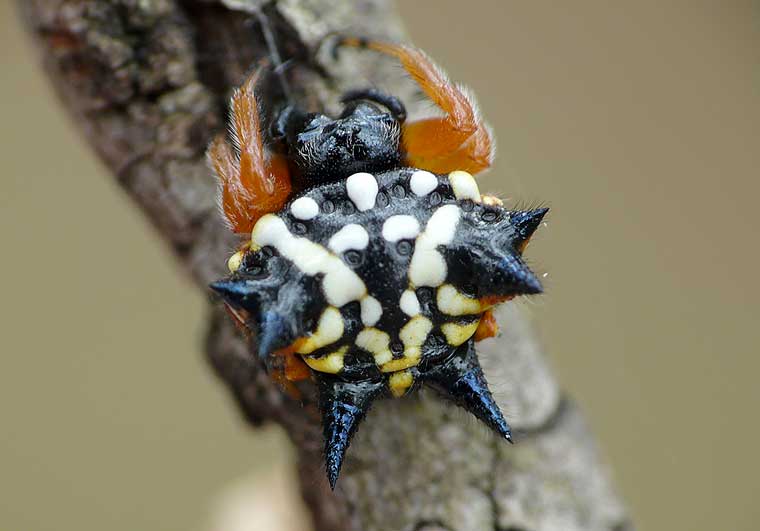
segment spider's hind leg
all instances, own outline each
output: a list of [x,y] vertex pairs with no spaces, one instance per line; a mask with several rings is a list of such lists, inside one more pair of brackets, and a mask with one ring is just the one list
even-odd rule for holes
[[424,119],[405,124],[403,131],[403,146],[406,151],[406,164],[439,173],[446,173],[456,170],[463,170],[476,173],[488,168],[492,163],[494,147],[490,130],[480,117],[474,99],[465,88],[451,82],[443,71],[423,51],[410,46],[393,44],[351,37],[339,37],[334,44],[336,50],[342,46],[370,49],[393,57],[399,60],[402,66],[423,91],[443,112],[444,116]]

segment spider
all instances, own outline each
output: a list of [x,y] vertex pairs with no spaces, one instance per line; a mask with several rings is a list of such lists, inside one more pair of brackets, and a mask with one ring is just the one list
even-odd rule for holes
[[498,333],[492,307],[518,296],[541,293],[543,286],[522,260],[523,251],[548,209],[509,210],[495,196],[481,195],[473,175],[491,166],[494,142],[469,92],[454,84],[421,50],[408,46],[344,37],[335,45],[363,48],[394,57],[442,112],[442,116],[407,123],[405,107],[396,97],[371,89],[350,91],[342,97],[343,112],[335,118],[288,105],[271,121],[272,151],[265,149],[264,129],[254,96],[259,75],[254,74],[231,98],[230,143],[223,135],[212,142],[207,156],[220,182],[222,212],[231,230],[246,236],[246,242],[228,261],[230,275],[211,286],[223,299],[231,315],[252,337],[258,355],[269,368],[279,367],[279,379],[287,385],[306,379],[315,381],[324,429],[326,470],[330,486],[334,488],[346,452],[356,428],[375,399],[382,396],[400,397],[425,384],[475,415],[498,434],[511,442],[510,429],[489,390],[476,354],[475,342]]

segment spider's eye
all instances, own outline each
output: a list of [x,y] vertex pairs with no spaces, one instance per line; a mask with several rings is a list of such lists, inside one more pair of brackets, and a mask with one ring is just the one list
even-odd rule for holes
[[321,133],[325,127],[331,120],[323,115],[312,115],[311,117],[306,119],[300,133],[298,135],[298,142],[306,142],[312,140],[317,135]]

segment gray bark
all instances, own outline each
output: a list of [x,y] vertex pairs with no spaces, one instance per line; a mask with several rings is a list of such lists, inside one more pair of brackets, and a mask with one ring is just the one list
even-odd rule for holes
[[[288,397],[268,378],[226,316],[213,304],[206,350],[212,366],[229,388],[249,423],[274,422],[283,426],[298,449],[302,493],[319,531],[522,530],[529,531],[628,530],[627,517],[588,429],[574,404],[560,393],[528,324],[512,306],[502,310],[506,329],[502,336],[479,344],[484,364],[498,401],[515,429],[516,445],[505,444],[471,418],[432,394],[378,402],[362,426],[349,452],[336,493],[331,492],[324,478],[321,456],[322,439],[317,412],[308,393],[304,405]],[[212,136],[224,128],[225,99],[255,63],[269,53],[251,10],[264,2],[248,0],[19,0],[26,24],[40,46],[45,67],[65,104],[94,148],[123,187],[161,233],[201,290],[224,273],[225,259],[237,242],[221,224],[215,205],[215,184],[204,162],[204,150]],[[271,14],[287,44],[281,52],[286,58],[298,57],[330,30],[393,39],[403,38],[400,22],[388,0],[282,0]],[[332,83],[295,62],[290,72],[295,91],[322,104],[360,79],[365,83],[381,80],[387,87],[396,67],[372,55],[347,54],[331,67]],[[398,86],[397,94],[410,96],[410,85]]]

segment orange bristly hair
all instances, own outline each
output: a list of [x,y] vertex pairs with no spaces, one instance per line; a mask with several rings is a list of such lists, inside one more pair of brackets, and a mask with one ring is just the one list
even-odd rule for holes
[[258,75],[258,71],[248,79],[244,85],[237,89],[232,97],[229,128],[232,141],[236,150],[227,142],[223,135],[218,136],[211,144],[207,154],[210,164],[219,180],[220,186],[220,204],[228,224],[235,233],[246,233],[251,231],[256,221],[265,214],[278,211],[283,207],[291,192],[291,183],[286,161],[278,156],[267,156],[261,134],[261,124],[254,92],[254,88]]

